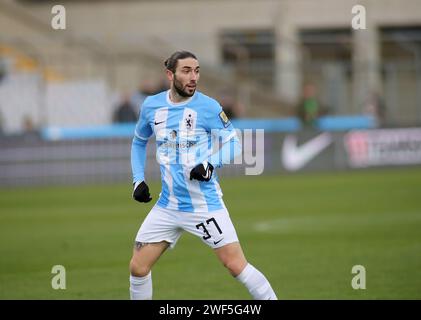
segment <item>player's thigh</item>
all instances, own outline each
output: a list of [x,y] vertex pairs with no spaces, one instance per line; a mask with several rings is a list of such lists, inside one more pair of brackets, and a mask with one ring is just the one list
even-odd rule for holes
[[165,251],[169,247],[169,243],[165,241],[154,243],[146,243],[136,242],[135,246],[133,250],[133,255],[131,261],[131,269],[150,269],[159,258]]
[[234,277],[240,274],[242,270],[246,267],[247,261],[244,254],[241,246],[239,242],[233,242],[235,243],[230,243],[221,247],[214,249],[214,251],[218,258],[221,262],[230,272]]
[[170,244],[170,246],[172,249],[175,245],[181,234],[182,230],[179,226],[177,220],[177,216],[176,212],[162,208],[158,206],[154,206],[146,217],[138,231],[135,241],[141,243],[159,243],[164,241]]

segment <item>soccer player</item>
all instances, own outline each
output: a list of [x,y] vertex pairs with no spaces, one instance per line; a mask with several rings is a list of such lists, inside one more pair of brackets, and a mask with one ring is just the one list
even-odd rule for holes
[[173,248],[183,231],[192,233],[213,249],[221,262],[237,280],[244,284],[254,299],[278,299],[265,276],[246,260],[230,217],[222,199],[222,194],[215,169],[229,163],[241,153],[241,147],[234,128],[217,101],[195,90],[201,73],[196,55],[186,51],[176,51],[165,61],[166,73],[171,89],[146,98],[142,105],[132,144],[131,159],[134,189],[133,198],[140,202],[148,202],[152,200],[144,174],[146,158],[146,147],[148,139],[154,134],[156,138],[156,158],[160,165],[162,189],[157,202],[143,222],[137,234],[132,258],[130,262],[130,299],[152,299],[152,283],[151,270],[154,264],[168,247]]

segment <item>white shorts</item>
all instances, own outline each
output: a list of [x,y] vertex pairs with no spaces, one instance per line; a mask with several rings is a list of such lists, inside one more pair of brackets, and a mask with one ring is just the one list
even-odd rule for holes
[[208,245],[212,248],[218,248],[230,243],[238,242],[238,238],[228,212],[225,208],[220,210],[200,213],[192,212],[186,212],[163,208],[155,204],[143,222],[136,236],[136,242],[151,243],[165,241],[169,243],[172,249],[183,232],[186,231],[199,237]]

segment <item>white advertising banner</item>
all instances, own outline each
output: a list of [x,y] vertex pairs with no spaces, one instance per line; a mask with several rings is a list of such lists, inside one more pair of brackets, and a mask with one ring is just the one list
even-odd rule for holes
[[350,167],[363,167],[389,165],[398,165],[421,164],[421,128],[403,128],[401,129],[358,130],[348,132],[344,137],[344,143],[348,158]]

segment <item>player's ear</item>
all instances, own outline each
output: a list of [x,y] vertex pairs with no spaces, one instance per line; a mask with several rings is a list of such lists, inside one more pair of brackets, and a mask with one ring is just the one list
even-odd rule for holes
[[174,75],[172,71],[167,69],[166,68],[166,73],[168,80],[172,82],[174,77]]

